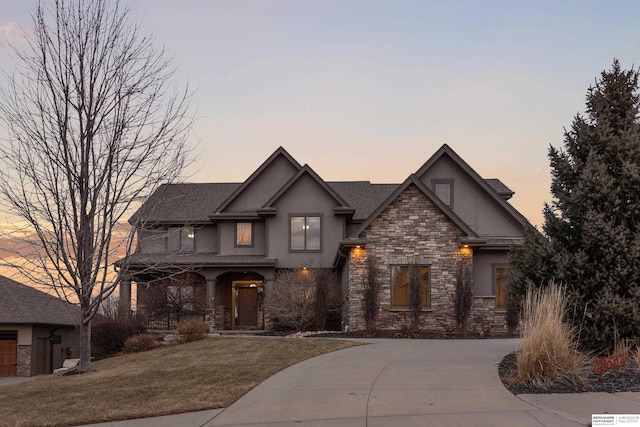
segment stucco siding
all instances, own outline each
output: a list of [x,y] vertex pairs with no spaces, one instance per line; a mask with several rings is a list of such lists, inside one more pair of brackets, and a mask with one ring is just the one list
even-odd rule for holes
[[503,266],[508,265],[509,262],[508,251],[481,251],[477,250],[474,252],[473,263],[474,289],[474,295],[480,297],[495,296],[493,285],[493,270],[495,266]]
[[138,233],[138,246],[137,250],[142,253],[162,253],[166,251],[166,237],[167,233],[166,230],[140,230]]
[[420,178],[429,188],[433,189],[433,180],[449,179],[453,181],[453,199],[452,208],[457,215],[478,234],[482,236],[521,237],[523,233],[522,226],[459,167],[447,156],[443,156],[424,174]]
[[238,221],[226,221],[218,223],[220,234],[220,255],[266,255],[266,242],[265,223],[262,221],[250,221],[242,220],[241,222],[252,222],[252,232],[253,245],[245,247],[236,246],[236,225]]
[[[269,219],[268,229],[269,235],[269,256],[277,258],[277,268],[297,268],[305,266],[316,268],[331,268],[340,240],[344,237],[345,220],[344,216],[336,216],[334,212],[337,203],[331,195],[316,181],[311,176],[307,175],[302,177],[279,198],[274,205],[277,209],[277,216]],[[290,251],[290,219],[292,215],[299,216],[321,216],[321,249],[317,251]]]
[[297,169],[288,160],[281,156],[275,159],[227,206],[224,210],[226,212],[245,212],[255,210],[262,207],[279,189],[297,173]]

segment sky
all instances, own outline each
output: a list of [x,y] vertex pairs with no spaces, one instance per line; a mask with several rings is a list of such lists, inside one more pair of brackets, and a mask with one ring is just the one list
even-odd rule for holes
[[[551,201],[548,147],[562,145],[564,129],[569,128],[576,114],[583,111],[588,87],[617,57],[625,69],[636,65],[640,56],[640,1],[385,1],[365,0],[318,1],[234,0],[127,0],[144,34],[153,34],[157,45],[174,57],[177,69],[171,81],[180,89],[187,85],[193,93],[192,110],[196,118],[189,140],[197,156],[186,172],[190,182],[242,182],[280,145],[302,164],[308,164],[325,180],[369,180],[375,183],[400,183],[419,168],[442,144],[447,143],[484,178],[499,178],[516,193],[510,202],[535,225],[541,226],[543,203]],[[16,61],[8,43],[20,49],[24,45],[23,32],[29,30],[34,0],[0,0],[0,69],[10,72]],[[7,138],[7,131],[0,126],[0,138]],[[6,85],[6,78],[0,74],[0,86]]]

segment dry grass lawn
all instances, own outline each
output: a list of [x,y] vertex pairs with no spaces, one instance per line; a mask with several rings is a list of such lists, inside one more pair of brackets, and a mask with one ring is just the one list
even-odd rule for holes
[[141,353],[124,355],[94,362],[94,371],[83,375],[53,375],[14,385],[0,387],[0,426],[54,426],[76,425],[171,414],[217,408],[227,407],[265,379],[286,367],[314,356],[357,345],[353,342],[336,340],[250,337],[218,337]]

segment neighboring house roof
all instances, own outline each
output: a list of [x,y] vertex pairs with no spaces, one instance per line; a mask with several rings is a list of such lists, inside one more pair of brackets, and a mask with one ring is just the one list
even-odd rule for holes
[[217,207],[240,187],[242,183],[185,183],[183,184],[164,184],[158,188],[134,215],[130,221],[132,222],[139,218],[144,222],[153,223],[210,223],[209,214],[219,208]]
[[[525,217],[506,201],[502,194],[506,191],[514,193],[498,180],[485,180],[465,161],[452,149],[445,143],[437,152],[432,155],[415,174],[419,177],[423,175],[443,156],[447,156],[482,189],[517,221],[524,226],[528,224],[528,220]],[[499,187],[495,189],[494,185]]]
[[411,185],[414,185],[453,222],[470,238],[478,238],[477,234],[448,206],[414,174],[412,174],[388,196],[362,224],[351,236],[357,239],[373,221],[403,192]]
[[79,325],[80,313],[79,307],[31,287],[19,283],[4,276],[0,276],[0,323],[66,325],[74,326]]

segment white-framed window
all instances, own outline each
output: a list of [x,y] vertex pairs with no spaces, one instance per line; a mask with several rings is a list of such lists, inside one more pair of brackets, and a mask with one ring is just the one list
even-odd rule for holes
[[321,217],[318,215],[307,215],[303,216],[290,216],[290,251],[317,251],[321,250]]
[[169,227],[167,237],[167,250],[170,252],[193,252],[195,247],[195,232],[193,227]]
[[236,222],[236,234],[235,245],[239,247],[242,246],[253,246],[253,222]]
[[430,308],[430,267],[426,265],[391,265],[391,307],[395,309],[410,309],[411,278],[412,274],[420,287],[421,303],[421,308],[426,309]]

